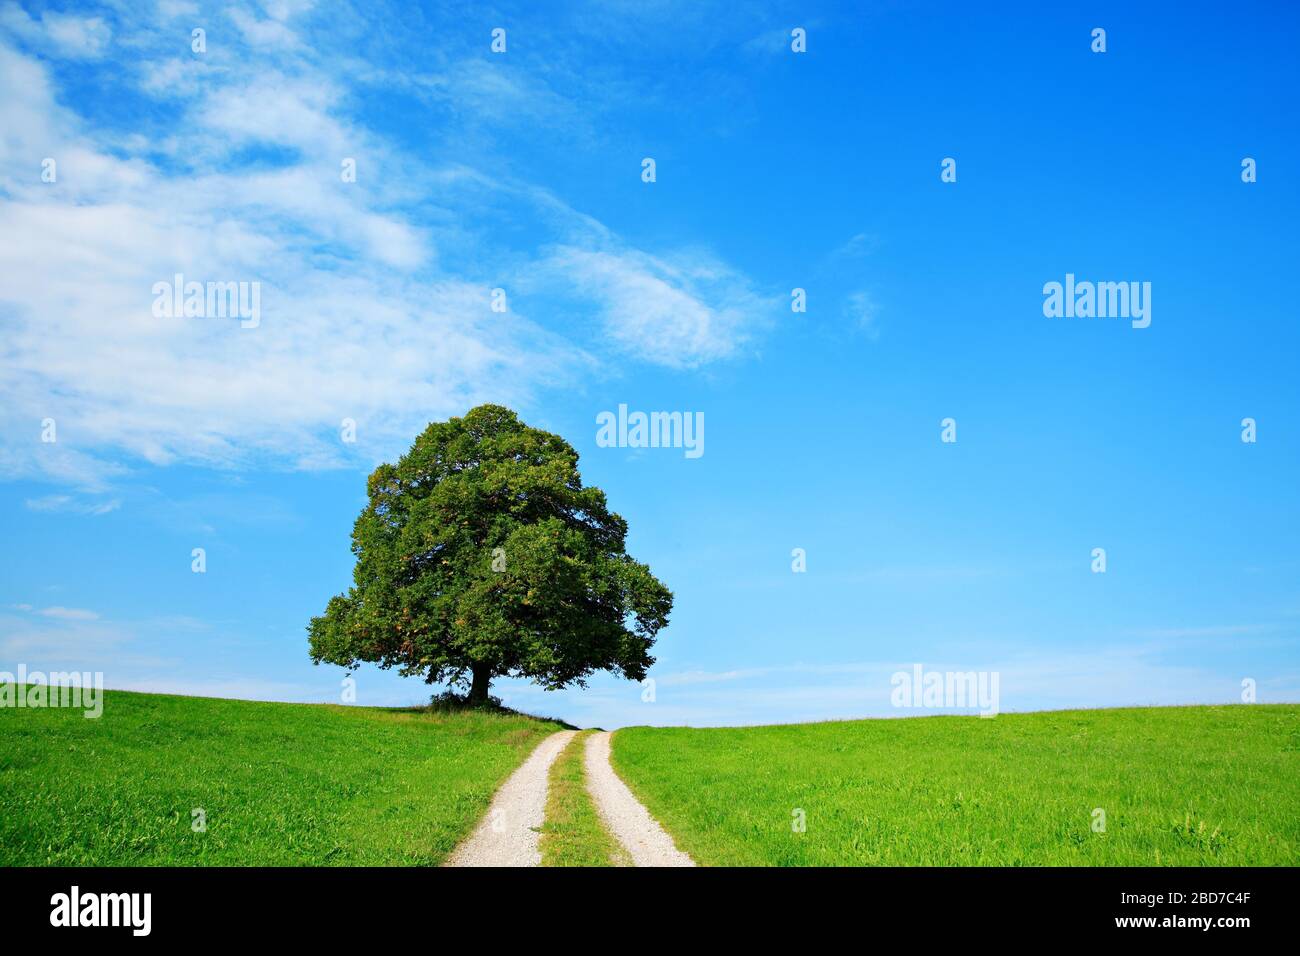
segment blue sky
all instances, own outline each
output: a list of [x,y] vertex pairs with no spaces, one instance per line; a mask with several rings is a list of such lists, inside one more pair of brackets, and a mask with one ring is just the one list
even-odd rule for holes
[[[892,715],[890,674],[911,667],[999,672],[1002,710],[1237,701],[1248,677],[1263,701],[1300,700],[1300,536],[1296,300],[1300,62],[1294,57],[1300,14],[1282,5],[1031,4],[996,15],[975,5],[631,3],[463,6],[161,3],[0,6],[0,507],[7,546],[0,557],[0,667],[103,670],[107,686],[283,700],[338,701],[343,670],[309,664],[304,626],[350,579],[349,535],[372,466],[400,454],[424,424],[496,400],[569,439],[631,529],[628,548],[676,592],[675,611],[657,646],[655,701],[612,677],[556,694],[506,680],[493,687],[509,704],[588,725],[749,723]],[[260,282],[261,324],[153,316],[151,286],[180,272],[196,280]],[[706,453],[597,447],[595,416],[618,407],[705,413]],[[1082,280],[1151,282],[1151,323],[1043,316],[1043,286],[1070,273]],[[357,674],[358,704],[408,704],[428,699],[425,684],[366,667]],[[791,52],[792,28],[807,30],[807,53]],[[791,312],[791,289],[806,289],[807,313]],[[207,573],[190,572],[194,547],[207,550]],[[957,442],[940,442],[941,419],[957,421]],[[791,572],[791,549],[806,549],[807,572]],[[505,289],[509,312],[489,308],[491,289]],[[339,441],[343,418],[357,421],[356,443]],[[1242,158],[1257,161],[1258,182],[1242,182]],[[1257,420],[1258,441],[1240,440],[1245,417]],[[940,180],[945,157],[957,160],[957,182]],[[506,29],[506,53],[489,49],[495,27]],[[1090,51],[1095,27],[1106,29],[1106,53]],[[656,182],[641,181],[643,158],[656,160]],[[57,442],[41,441],[43,419],[55,419]],[[41,182],[44,159],[56,159],[57,181]]]

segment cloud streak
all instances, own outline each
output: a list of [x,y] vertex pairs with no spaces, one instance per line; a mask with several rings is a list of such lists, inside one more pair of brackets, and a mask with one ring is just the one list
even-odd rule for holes
[[[597,367],[602,353],[683,370],[736,356],[759,328],[765,304],[749,279],[707,254],[687,249],[658,256],[630,247],[594,220],[537,187],[427,161],[350,109],[357,84],[303,38],[310,27],[285,6],[267,16],[239,7],[227,14],[237,30],[200,57],[151,47],[145,26],[122,16],[110,27],[55,25],[10,13],[0,34],[0,85],[25,92],[0,104],[0,167],[0,319],[8,330],[0,354],[7,477],[39,477],[102,492],[139,463],[320,468],[372,463],[395,453],[426,423],[489,399],[524,406],[545,389],[572,383]],[[79,115],[52,65],[69,45],[96,49],[105,62],[82,65],[90,76],[128,55],[141,111],[170,110],[176,119],[149,136]],[[259,282],[262,318],[256,329],[215,318],[158,318],[151,311],[153,285],[179,274],[195,282]],[[499,87],[549,90],[537,76],[496,74],[481,66],[452,83],[424,83],[467,107]],[[493,286],[528,283],[545,292],[503,318],[488,308]],[[532,237],[522,245],[498,238],[489,217],[500,209],[502,222],[527,221]],[[577,331],[567,323],[567,306],[576,300],[592,322]],[[39,423],[49,417],[59,425],[57,443],[39,442]],[[355,446],[339,441],[344,418],[357,422]],[[343,160],[356,160],[357,181],[342,181]],[[56,181],[40,180],[46,158],[56,162]]]

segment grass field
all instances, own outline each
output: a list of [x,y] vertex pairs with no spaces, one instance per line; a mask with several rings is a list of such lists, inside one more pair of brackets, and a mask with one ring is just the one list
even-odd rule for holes
[[[100,719],[86,719],[73,709],[0,709],[0,865],[215,865],[438,864],[484,812],[495,789],[543,737],[561,725],[518,715],[479,712],[433,713],[409,710],[247,702],[108,691]],[[206,832],[192,831],[195,808],[206,813]]]
[[[1300,705],[1244,705],[1005,714],[992,719],[949,716],[729,729],[624,729],[614,734],[614,767],[687,853],[709,865],[1300,865]],[[1105,811],[1105,832],[1093,832],[1094,809]],[[796,832],[798,811],[803,811],[805,832]]]
[[586,788],[586,778],[583,761],[589,731],[577,735],[556,760],[550,771],[546,818],[540,842],[544,866],[564,867],[569,866],[591,867],[596,866],[631,865],[628,855],[605,828]]

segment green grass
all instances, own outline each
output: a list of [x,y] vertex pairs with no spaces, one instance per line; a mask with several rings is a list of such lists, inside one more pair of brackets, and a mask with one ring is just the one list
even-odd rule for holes
[[[613,759],[620,774],[687,852],[703,865],[1300,865],[1300,705],[1242,705],[1005,714],[993,718],[935,717],[728,729],[625,728],[614,736]],[[1105,809],[1106,832],[1092,831],[1094,808]],[[805,811],[806,832],[794,832],[795,810]]]
[[626,853],[605,828],[587,791],[584,764],[585,745],[590,731],[575,736],[551,767],[545,821],[540,842],[544,866],[567,867],[631,865]]
[[[439,863],[484,812],[495,789],[544,736],[561,728],[559,724],[514,714],[478,711],[449,712],[250,702],[108,691],[100,719],[86,719],[73,709],[0,709],[0,865],[429,865]],[[207,832],[192,832],[192,809],[205,810]]]

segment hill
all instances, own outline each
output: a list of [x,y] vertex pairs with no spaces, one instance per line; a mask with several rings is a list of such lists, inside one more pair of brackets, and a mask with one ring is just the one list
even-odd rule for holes
[[1002,714],[992,719],[950,716],[719,729],[625,728],[614,735],[613,765],[684,850],[705,865],[1300,865],[1300,705],[1240,705]]
[[75,709],[0,709],[0,865],[419,865],[440,863],[486,809],[494,790],[542,738],[562,726],[522,715],[476,711],[451,712],[255,702],[106,691],[102,717],[87,720]]

